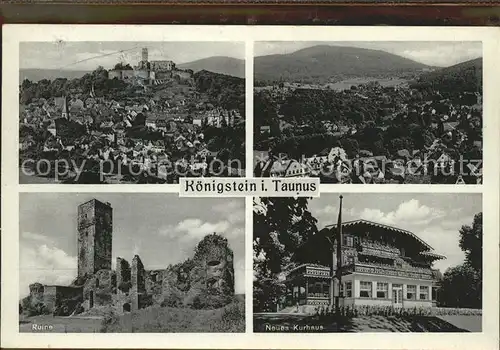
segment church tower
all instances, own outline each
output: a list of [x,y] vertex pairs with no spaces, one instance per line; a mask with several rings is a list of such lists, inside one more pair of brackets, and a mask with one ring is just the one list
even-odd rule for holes
[[148,60],[148,49],[146,48],[142,48],[142,60],[145,64]]
[[69,119],[68,117],[67,100],[66,96],[63,96],[63,100],[62,111],[61,117],[65,119]]
[[112,247],[112,208],[110,204],[101,202],[95,199],[89,201],[78,206],[78,216],[77,220],[78,232],[78,276],[91,275],[102,269],[111,269]]

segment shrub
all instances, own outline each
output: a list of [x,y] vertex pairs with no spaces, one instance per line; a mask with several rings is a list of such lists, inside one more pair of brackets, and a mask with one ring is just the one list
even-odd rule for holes
[[178,294],[172,293],[167,296],[166,296],[161,304],[162,307],[182,307],[183,305],[183,301],[181,297]]
[[43,315],[47,315],[51,313],[45,304],[40,302],[33,306],[31,306],[26,310],[29,317],[30,316]]
[[221,296],[200,294],[194,297],[191,306],[194,309],[215,309],[220,308],[230,303],[234,298],[227,296]]
[[[405,316],[433,316],[456,315],[482,315],[482,309],[453,308],[423,307],[403,308],[395,308],[391,306],[375,306],[357,305],[355,306],[345,306],[340,308],[340,314],[348,317],[367,316],[377,315],[386,316],[392,316],[396,315]],[[315,313],[320,315],[326,311],[316,308]],[[327,310],[326,314],[334,313],[336,310]]]

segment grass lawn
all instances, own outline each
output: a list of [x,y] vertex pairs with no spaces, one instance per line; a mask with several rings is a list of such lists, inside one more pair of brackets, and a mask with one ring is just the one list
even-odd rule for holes
[[155,306],[122,315],[116,317],[106,318],[102,332],[122,332],[126,333],[147,332],[163,333],[172,332],[245,332],[245,306],[244,301],[238,300],[219,309],[209,310],[197,310],[182,308],[159,307]]
[[121,315],[112,314],[110,307],[95,311],[95,314],[88,314],[81,316],[60,317],[49,315],[42,315],[30,317],[21,317],[19,324],[20,332],[39,333],[49,332],[54,333],[96,333],[100,332],[117,333],[154,332],[158,333],[175,332],[245,332],[245,306],[244,299],[236,297],[234,302],[222,308],[211,310],[197,310],[185,308],[175,308],[154,306]]
[[48,315],[38,315],[40,316],[27,317],[19,321],[19,332],[34,333],[44,333],[48,332],[53,333],[96,333],[101,331],[103,322],[103,317],[63,317]]
[[452,318],[460,317],[460,323],[457,321],[447,320],[446,317],[426,316],[406,316],[402,315],[386,316],[377,315],[352,317],[320,316],[268,313],[254,314],[254,332],[370,332],[469,332],[473,328],[481,327],[480,316],[448,316]]

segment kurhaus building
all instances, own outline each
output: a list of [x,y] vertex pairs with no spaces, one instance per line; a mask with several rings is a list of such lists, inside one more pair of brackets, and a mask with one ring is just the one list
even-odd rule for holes
[[329,225],[313,236],[299,248],[295,254],[295,260],[300,262],[299,266],[287,272],[285,283],[287,287],[286,304],[290,306],[301,305],[331,305],[335,296],[340,295],[339,306],[368,305],[389,306],[406,308],[417,307],[432,307],[435,302],[440,272],[432,268],[433,262],[446,257],[433,252],[433,248],[413,233],[402,229],[364,220],[356,220],[342,223],[341,268],[341,278],[340,291],[337,277],[337,248],[334,242],[337,232],[337,225]]

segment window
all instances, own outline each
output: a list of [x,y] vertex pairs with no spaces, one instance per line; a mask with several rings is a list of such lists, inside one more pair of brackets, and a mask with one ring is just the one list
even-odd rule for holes
[[372,283],[367,281],[360,281],[360,297],[365,298],[371,298],[372,296]]
[[343,239],[343,245],[348,247],[352,247],[353,245],[353,237],[351,236],[344,236]]
[[415,300],[416,298],[416,285],[408,285],[407,288],[407,294],[406,299],[409,300]]
[[405,249],[404,248],[400,248],[400,254],[403,258],[405,255]]
[[352,283],[350,280],[349,282],[345,282],[345,294],[346,292],[345,296],[349,298],[352,297]]
[[386,299],[388,298],[388,283],[378,282],[377,285],[377,298],[381,298]]
[[420,292],[419,299],[422,300],[428,300],[429,292],[429,287],[427,286],[420,286]]

